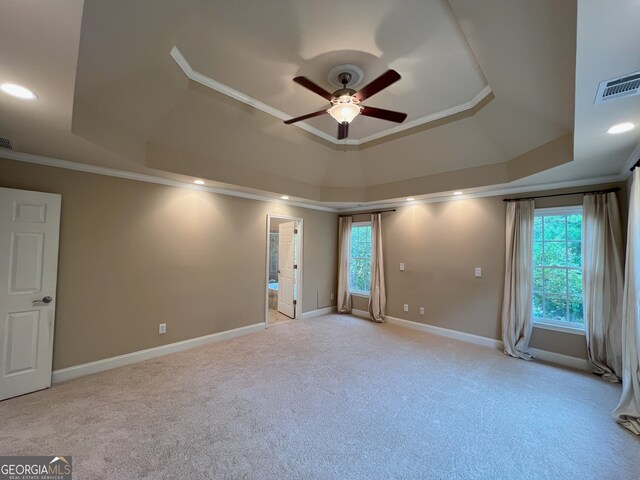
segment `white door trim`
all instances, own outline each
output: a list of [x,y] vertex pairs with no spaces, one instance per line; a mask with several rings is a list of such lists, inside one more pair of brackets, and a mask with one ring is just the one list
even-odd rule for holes
[[268,286],[269,282],[269,237],[272,219],[280,219],[284,220],[295,221],[298,232],[298,244],[297,255],[294,262],[297,266],[297,271],[295,283],[296,295],[296,300],[295,319],[302,319],[303,281],[303,218],[278,214],[267,213],[265,240],[265,281],[264,285],[265,297],[265,327],[268,328],[269,324],[269,290]]

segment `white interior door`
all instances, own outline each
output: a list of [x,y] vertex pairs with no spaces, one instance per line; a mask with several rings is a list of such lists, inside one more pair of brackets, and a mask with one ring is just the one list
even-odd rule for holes
[[51,385],[54,322],[61,196],[53,194],[0,188],[0,400],[47,388]]
[[294,289],[294,247],[295,221],[279,224],[278,289],[278,311],[291,318],[295,318]]

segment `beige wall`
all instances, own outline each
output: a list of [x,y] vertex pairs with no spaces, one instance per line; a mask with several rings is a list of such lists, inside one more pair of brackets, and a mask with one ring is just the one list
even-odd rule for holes
[[[387,312],[390,316],[496,339],[501,339],[500,316],[503,286],[505,237],[505,204],[502,196],[399,207],[396,212],[383,214],[383,235],[387,296]],[[531,347],[586,359],[584,336],[534,328]],[[536,206],[541,207],[582,204],[582,194],[536,200]],[[367,310],[367,298],[353,296],[353,304],[356,309]],[[566,192],[604,188],[611,185],[562,190]],[[474,267],[482,267],[482,278],[474,278]],[[626,219],[626,201],[621,197],[622,215]],[[399,271],[399,262],[405,263],[405,271]],[[425,307],[425,315],[419,315],[419,306]],[[405,303],[409,304],[409,313],[402,311]],[[546,191],[539,194],[558,193],[562,191]],[[536,193],[516,195],[525,197]],[[363,220],[362,215],[353,220]],[[625,184],[614,184],[621,187]]]
[[[265,234],[267,213],[295,216],[304,218],[303,312],[330,306],[336,284],[337,214],[85,173],[0,159],[0,186],[56,193],[63,195],[54,364],[57,369],[264,321]],[[500,338],[499,315],[503,289],[505,208],[502,196],[477,199],[407,206],[383,215],[383,223],[388,312],[392,316],[488,337]],[[532,347],[585,358],[584,337],[534,328]],[[537,200],[538,207],[581,204],[580,195]],[[367,310],[367,299],[354,296],[354,308]],[[622,216],[626,219],[626,188],[621,193]],[[168,323],[167,335],[157,335],[158,323]],[[474,267],[481,266],[484,274],[479,280],[472,275]],[[418,315],[418,307],[425,306],[425,316]],[[401,311],[404,303],[411,305],[408,313]],[[406,271],[400,273],[398,263],[406,264]]]
[[[336,214],[209,193],[0,159],[0,186],[62,194],[62,209],[54,355],[54,370],[113,356],[262,322],[265,314],[266,213],[296,216],[304,218],[303,312],[331,305],[330,296],[336,287],[337,227]],[[167,323],[167,334],[157,334],[159,323]]]

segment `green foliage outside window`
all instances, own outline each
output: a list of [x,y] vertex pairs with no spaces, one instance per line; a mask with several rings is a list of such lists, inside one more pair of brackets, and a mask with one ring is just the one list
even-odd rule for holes
[[369,293],[370,289],[371,251],[371,225],[355,225],[352,227],[351,238],[350,267],[350,287],[351,291],[361,293]]
[[582,229],[582,214],[536,215],[534,219],[534,235],[533,258],[534,271],[533,278],[533,317],[562,322],[568,322],[579,326],[583,326],[582,295],[582,262],[581,251]]

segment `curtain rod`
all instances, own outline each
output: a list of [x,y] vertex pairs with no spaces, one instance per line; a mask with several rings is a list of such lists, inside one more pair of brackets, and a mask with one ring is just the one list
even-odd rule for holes
[[604,190],[590,191],[572,192],[556,194],[542,195],[527,197],[507,199],[503,199],[503,201],[508,202],[518,201],[525,200],[531,200],[541,198],[558,197],[560,196],[577,195],[583,194],[581,195],[597,194],[615,192],[620,190],[619,186],[614,188]]
[[632,171],[636,168],[640,167],[640,158],[630,169],[630,171]]
[[396,211],[395,207],[394,209],[379,210],[373,211],[365,211],[361,212],[347,213],[339,215],[339,217],[345,217],[357,215],[372,214],[382,213],[389,212],[394,212]]

